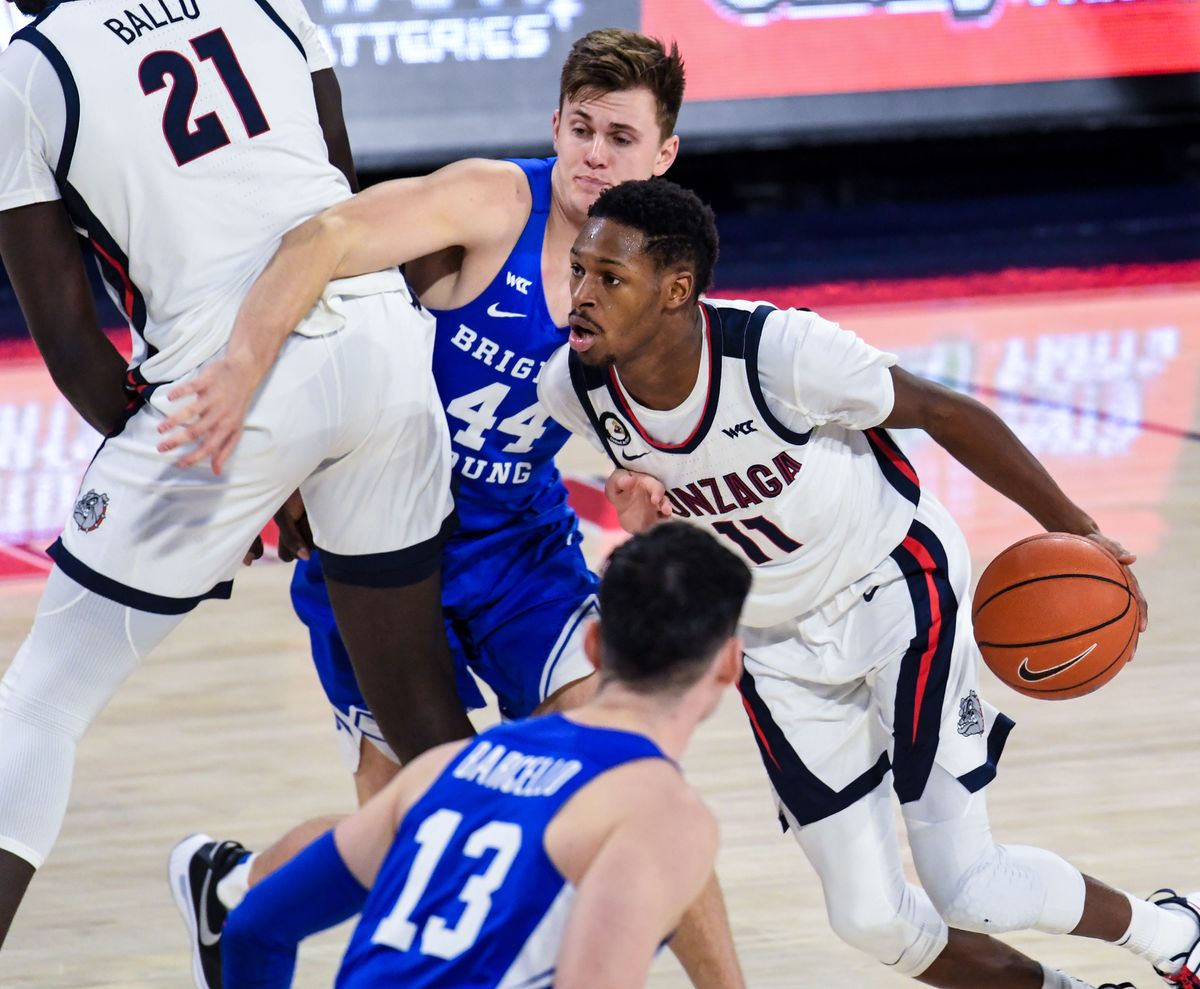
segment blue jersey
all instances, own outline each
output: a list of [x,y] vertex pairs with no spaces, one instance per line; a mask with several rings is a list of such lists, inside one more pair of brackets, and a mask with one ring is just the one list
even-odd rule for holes
[[521,523],[540,525],[571,517],[564,487],[552,460],[570,435],[538,404],[537,385],[540,372],[552,353],[567,341],[567,329],[556,326],[548,310],[541,275],[542,248],[551,199],[552,159],[515,159],[527,176],[532,196],[532,211],[517,243],[489,286],[474,301],[454,310],[430,310],[438,321],[433,369],[451,433],[456,503],[462,536]]
[[583,726],[557,715],[493,727],[466,746],[407,814],[382,865],[344,959],[336,989],[379,989],[402,986],[406,989],[543,989],[552,985],[561,941],[574,891],[547,856],[543,844],[545,830],[558,811],[581,788],[606,771],[630,761],[666,757],[648,737],[627,732]]

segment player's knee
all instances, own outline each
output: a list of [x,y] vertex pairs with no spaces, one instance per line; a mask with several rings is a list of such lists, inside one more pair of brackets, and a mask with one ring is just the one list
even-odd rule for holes
[[1076,926],[1082,913],[1084,891],[1082,878],[1076,869],[1057,856],[1036,848],[993,844],[966,870],[955,876],[939,871],[936,864],[918,863],[918,871],[932,901],[949,926],[970,932],[992,934],[1035,928],[1050,933],[1066,933]]
[[135,611],[87,592],[55,571],[48,585],[34,625],[0,685],[0,711],[40,731],[78,740],[137,666],[146,648],[155,643],[179,620],[178,616],[161,616]]
[[841,901],[831,897],[827,903],[830,923],[837,935],[849,945],[876,959],[902,976],[915,977],[921,974],[946,946],[947,932],[945,923],[918,887],[907,886],[897,900],[881,896],[872,900],[862,896]]

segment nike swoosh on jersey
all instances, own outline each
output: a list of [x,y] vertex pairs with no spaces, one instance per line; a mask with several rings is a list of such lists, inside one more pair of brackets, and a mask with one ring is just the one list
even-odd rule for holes
[[487,315],[497,318],[524,318],[525,313],[511,312],[499,309],[496,303],[492,303],[487,310]]
[[1098,642],[1093,644],[1073,658],[1061,664],[1042,670],[1031,670],[1028,665],[1028,657],[1023,658],[1017,672],[1021,680],[1028,682],[1038,682],[1061,673],[1069,669],[1085,658],[1097,648]]
[[873,585],[868,591],[864,592],[862,596],[865,601],[870,602],[879,588],[878,585]]
[[632,461],[648,455],[649,451],[633,455],[622,452],[622,458],[628,461]]

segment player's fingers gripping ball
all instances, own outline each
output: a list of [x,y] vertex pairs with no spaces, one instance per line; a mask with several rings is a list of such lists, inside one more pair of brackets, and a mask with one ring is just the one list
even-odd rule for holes
[[1015,543],[997,556],[982,574],[974,596],[973,617],[975,636],[987,666],[1010,687],[1031,697],[1058,700],[1081,696],[1097,689],[1113,678],[1133,655],[1138,641],[1139,611],[1127,572],[1107,550],[1087,538],[1065,533],[1042,533]]

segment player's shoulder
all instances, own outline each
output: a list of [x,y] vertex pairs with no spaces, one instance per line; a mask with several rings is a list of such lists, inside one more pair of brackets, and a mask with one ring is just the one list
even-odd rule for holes
[[518,165],[500,160],[472,158],[457,161],[442,167],[422,180],[431,193],[438,196],[452,207],[470,240],[462,245],[472,249],[511,248],[525,225],[532,208],[532,194],[526,177]]
[[465,739],[442,744],[426,751],[404,765],[401,770],[387,785],[386,791],[395,811],[397,822],[432,787],[454,761],[474,739]]
[[646,758],[625,763],[597,779],[598,788],[606,791],[600,795],[611,808],[612,824],[617,825],[626,822],[640,827],[650,823],[685,820],[702,829],[711,829],[715,837],[716,824],[715,817],[697,793],[687,782],[675,764],[664,758]]
[[470,186],[474,190],[489,196],[492,204],[500,207],[523,208],[527,212],[532,198],[528,180],[519,165],[505,160],[478,158],[470,158],[452,162],[433,173],[432,178],[462,187]]
[[719,831],[715,816],[696,791],[686,781],[675,765],[663,759],[649,759],[627,764],[614,773],[612,791],[605,796],[614,813],[613,831],[635,836],[640,841],[678,857],[680,864],[710,862],[719,845]]
[[53,109],[62,105],[64,98],[63,86],[57,72],[42,50],[31,41],[32,34],[24,34],[33,28],[30,24],[15,36],[12,42],[0,55],[0,109],[2,132],[7,136],[22,135],[21,123],[31,115],[40,119],[47,115],[54,119]]
[[18,93],[24,93],[26,83],[39,66],[45,64],[45,56],[34,43],[31,31],[33,25],[29,25],[13,36],[10,44],[0,54],[0,79],[12,86],[17,87]]

